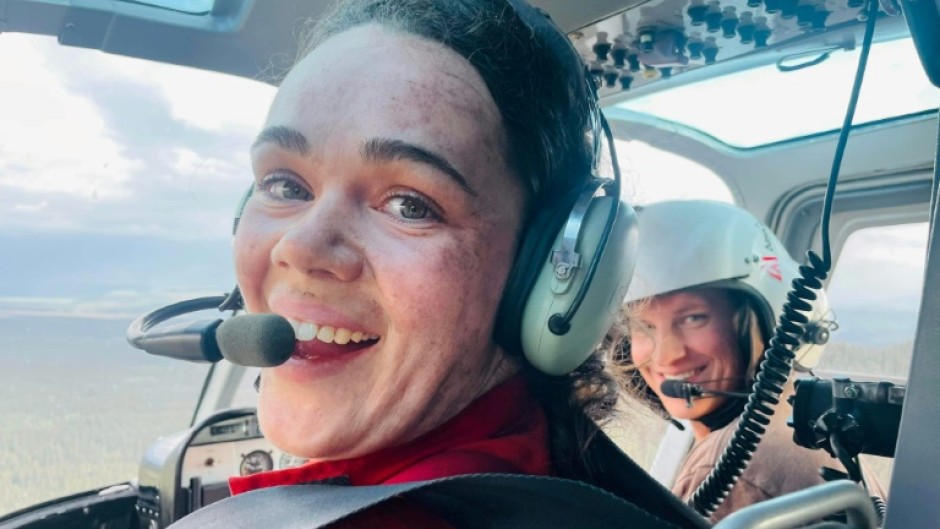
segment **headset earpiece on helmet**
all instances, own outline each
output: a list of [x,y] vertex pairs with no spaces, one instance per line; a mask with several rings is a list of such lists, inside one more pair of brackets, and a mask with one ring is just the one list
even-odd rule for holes
[[[509,275],[496,320],[495,340],[511,353],[523,355],[535,368],[549,375],[562,375],[573,371],[587,359],[609,330],[625,298],[636,260],[638,234],[635,211],[620,199],[620,174],[611,132],[598,106],[594,82],[567,36],[541,11],[522,0],[506,0],[540,43],[548,47],[563,69],[574,96],[589,101],[593,156],[590,174],[581,179],[585,185],[553,200],[551,204],[537,208],[525,229],[513,267]],[[596,176],[604,137],[608,143],[614,179],[602,179]],[[254,188],[249,188],[240,202],[233,224],[234,232]],[[242,299],[236,286],[227,303],[238,304]]]

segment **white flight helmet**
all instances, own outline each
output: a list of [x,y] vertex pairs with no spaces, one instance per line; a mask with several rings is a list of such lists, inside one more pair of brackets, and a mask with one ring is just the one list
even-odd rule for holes
[[[640,237],[636,268],[625,302],[631,302],[692,287],[709,287],[738,289],[748,293],[757,301],[764,330],[769,340],[780,316],[793,280],[798,276],[798,266],[769,228],[744,209],[725,203],[698,200],[659,202],[637,209]],[[796,352],[794,368],[799,371],[808,371],[817,365],[828,337],[829,322],[823,321],[829,311],[826,295],[821,289],[809,315],[809,332],[801,338],[801,343]]]

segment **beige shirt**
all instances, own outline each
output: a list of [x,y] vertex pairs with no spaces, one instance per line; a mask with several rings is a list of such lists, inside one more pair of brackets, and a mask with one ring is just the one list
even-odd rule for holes
[[[819,473],[820,467],[825,466],[844,472],[844,468],[839,461],[823,450],[811,450],[799,446],[792,441],[792,429],[786,425],[788,409],[777,410],[750,463],[730,492],[711,518],[715,522],[746,506],[825,482]],[[672,491],[685,501],[689,500],[697,488],[709,474],[732,437],[737,423],[736,419],[726,427],[712,432],[704,438],[695,442],[679,472]],[[884,491],[874,475],[863,468],[863,473],[871,493],[885,499]]]

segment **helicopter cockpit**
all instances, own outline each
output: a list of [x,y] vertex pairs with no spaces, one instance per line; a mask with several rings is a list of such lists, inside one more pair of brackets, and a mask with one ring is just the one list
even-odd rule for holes
[[[231,495],[229,477],[303,466],[308,461],[280,450],[265,438],[256,416],[258,371],[286,360],[273,327],[240,327],[232,304],[231,223],[244,188],[248,150],[285,71],[293,62],[303,21],[321,16],[329,3],[323,0],[58,1],[0,0],[0,65],[7,67],[0,94],[0,204],[0,239],[6,247],[0,273],[0,357],[9,362],[0,436],[0,528],[165,528],[194,513],[220,513]],[[753,505],[713,525],[721,529],[796,527],[826,519],[819,527],[933,527],[940,518],[936,408],[929,389],[940,371],[937,359],[940,265],[937,255],[937,111],[940,98],[940,2],[933,0],[653,0],[649,2],[534,0],[567,34],[596,89],[624,170],[622,198],[637,206],[668,199],[710,199],[737,204],[770,226],[793,256],[828,255],[825,272],[814,258],[805,258],[806,275],[827,288],[836,325],[819,332],[828,352],[789,402],[754,402],[791,417],[795,443],[854,464],[864,460],[890,489],[885,504],[873,503],[858,486],[839,481]],[[655,500],[638,506],[678,526],[702,528],[750,456],[732,449],[703,496],[686,507],[666,494],[692,441],[691,434],[626,401],[621,417],[607,428],[610,454],[624,452],[632,462],[612,464],[607,473],[636,472]],[[530,492],[522,485],[497,480],[480,483],[505,497],[505,505],[473,488],[389,489],[364,500],[366,507],[391,495],[410,495],[475,527],[488,519],[467,517],[489,503],[505,522],[613,527],[637,516],[635,507],[573,489],[546,490],[556,509],[518,513],[515,502]],[[245,511],[215,522],[230,527]],[[451,498],[472,498],[462,512]],[[604,515],[590,518],[582,501]]]

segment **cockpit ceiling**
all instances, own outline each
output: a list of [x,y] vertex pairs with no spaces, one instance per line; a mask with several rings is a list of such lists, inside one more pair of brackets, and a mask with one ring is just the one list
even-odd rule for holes
[[803,63],[831,49],[853,49],[856,45],[857,34],[863,24],[858,20],[863,16],[864,0],[652,0],[570,33],[570,36],[598,82],[602,99],[626,94],[716,63],[724,63],[732,59],[756,55],[797,42],[807,43],[806,49],[818,52],[805,55]]

